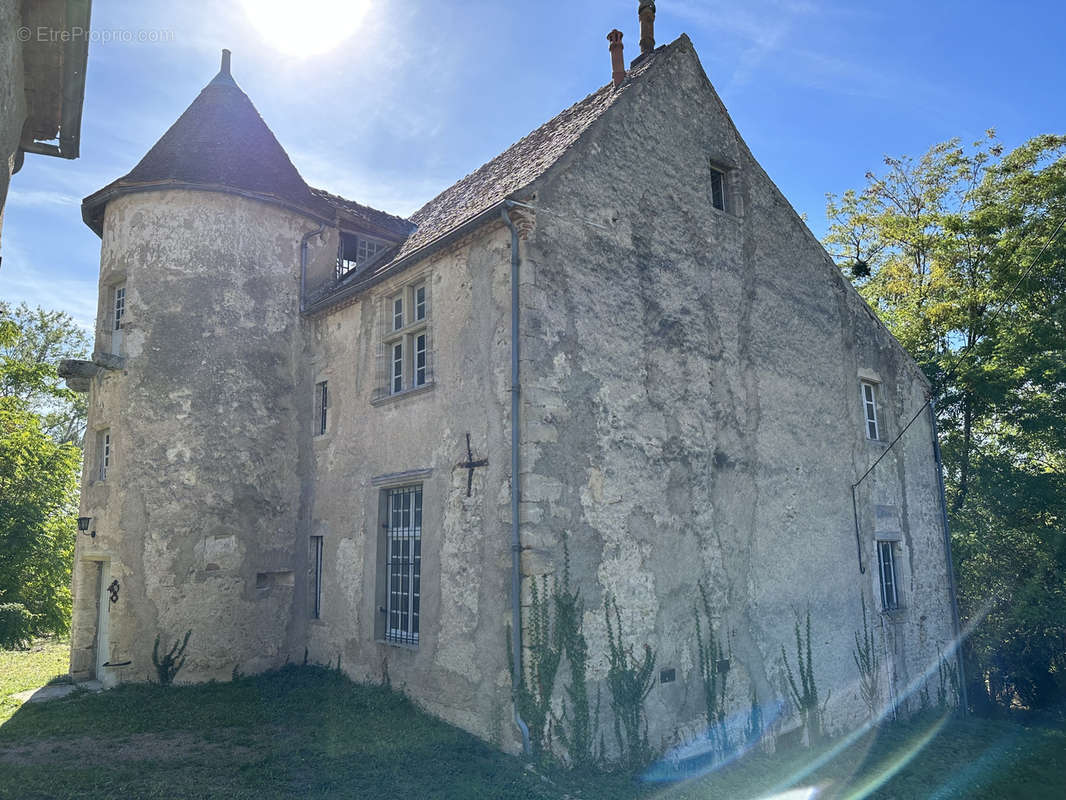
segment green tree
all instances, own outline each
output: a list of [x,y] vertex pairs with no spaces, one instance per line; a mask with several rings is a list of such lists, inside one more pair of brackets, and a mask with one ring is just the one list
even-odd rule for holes
[[[0,306],[0,604],[6,608],[0,623],[0,647],[19,643],[29,634],[62,633],[69,629],[71,602],[69,585],[76,530],[77,496],[80,448],[69,440],[82,425],[74,404],[64,406],[69,392],[58,385],[54,360],[76,352],[61,330],[70,318],[41,312],[31,312],[23,306],[13,312],[8,305]],[[39,356],[53,362],[33,360]]]
[[1006,154],[991,132],[968,148],[956,140],[934,146],[920,158],[886,158],[884,174],[867,173],[866,188],[828,197],[829,232],[824,243],[932,381],[937,398],[962,613],[965,619],[980,622],[968,645],[972,698],[989,690],[989,699],[1006,705],[1016,698],[1033,707],[1058,699],[1066,686],[1066,419],[1066,236],[1061,227],[1066,208],[1066,136],[1041,135]]
[[0,340],[0,396],[20,398],[40,417],[42,429],[57,441],[79,443],[84,433],[86,414],[86,396],[63,387],[57,371],[60,360],[85,358],[89,348],[89,337],[66,312],[30,308],[25,303],[15,306],[0,300],[0,325],[6,326],[10,335]]

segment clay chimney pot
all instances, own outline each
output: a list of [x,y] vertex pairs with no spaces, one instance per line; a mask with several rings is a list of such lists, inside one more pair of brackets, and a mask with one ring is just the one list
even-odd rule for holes
[[607,35],[612,62],[612,78],[616,89],[625,78],[626,72],[624,64],[622,39],[623,35],[621,31],[614,29]]

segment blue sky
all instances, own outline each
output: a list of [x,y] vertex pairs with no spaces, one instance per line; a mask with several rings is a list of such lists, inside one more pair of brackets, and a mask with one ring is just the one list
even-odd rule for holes
[[[639,53],[638,0],[573,0],[563,3],[468,0],[369,0],[363,19],[343,24],[321,7],[337,6],[340,0],[184,2],[94,0],[80,160],[72,162],[30,155],[11,183],[3,231],[0,298],[65,310],[89,327],[95,314],[99,240],[80,220],[80,199],[129,171],[217,72],[221,47],[233,50],[233,73],[309,183],[394,213],[406,214],[611,78],[606,33],[616,26],[624,32],[627,62]],[[993,126],[1008,148],[1042,132],[1064,133],[1066,3],[1049,2],[817,2],[813,0],[659,0],[655,34],[659,45],[688,32],[706,70],[755,156],[818,236],[824,230],[824,194],[862,185],[866,171],[879,168],[884,155],[920,154],[934,143],[956,136],[973,141]],[[248,7],[259,8],[258,26],[249,18]],[[343,40],[325,52],[311,52],[339,38]]]

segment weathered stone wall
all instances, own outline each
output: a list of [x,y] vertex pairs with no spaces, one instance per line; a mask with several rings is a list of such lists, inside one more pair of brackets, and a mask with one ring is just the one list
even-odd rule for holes
[[[157,632],[166,645],[191,628],[186,665],[178,680],[226,678],[235,667],[251,672],[279,665],[304,647],[293,606],[306,567],[306,484],[310,475],[310,401],[300,389],[310,380],[305,325],[298,312],[299,240],[314,224],[264,203],[215,192],[155,191],[123,196],[108,203],[102,246],[97,350],[108,352],[113,286],[126,282],[123,365],[92,381],[81,514],[92,517],[96,538],[79,537],[76,559],[72,670],[78,675],[91,671],[96,621],[93,560],[109,562],[109,578],[120,581],[120,597],[109,611],[109,661],[130,666],[102,670],[105,681],[142,680],[153,673],[150,654]],[[112,454],[106,481],[98,479],[97,431],[111,430]]]
[[[323,604],[321,618],[310,625],[310,656],[313,661],[338,663],[355,679],[390,680],[430,711],[491,741],[509,737],[510,690],[505,627],[510,618],[509,429],[509,232],[496,225],[471,242],[454,246],[370,290],[352,304],[319,316],[314,323],[314,375],[300,389],[310,399],[317,381],[327,380],[330,403],[327,434],[314,438],[314,502],[312,534],[324,537]],[[417,647],[380,643],[380,599],[384,570],[379,545],[383,521],[378,508],[387,487],[416,484],[423,486],[421,633]],[[384,382],[382,343],[386,300],[404,287],[424,281],[429,289],[433,387],[375,401]],[[475,458],[488,458],[488,465],[474,471],[471,497],[467,496],[468,471],[455,465],[466,460],[467,432]],[[335,238],[316,245],[327,258],[336,254]],[[382,478],[414,471],[417,476]]]
[[[704,724],[694,622],[699,581],[708,589],[718,634],[731,653],[727,710],[743,720],[753,686],[770,724],[782,702],[777,730],[797,724],[788,704],[782,645],[796,671],[793,623],[811,609],[814,669],[830,729],[840,730],[865,716],[852,654],[864,593],[897,697],[935,663],[951,637],[950,602],[928,419],[917,422],[858,491],[864,575],[859,573],[850,488],[924,401],[926,386],[920,372],[855,293],[740,140],[686,40],[658,56],[668,60],[635,83],[536,188],[537,224],[525,254],[523,299],[523,534],[527,575],[560,570],[562,535],[569,534],[573,572],[585,602],[584,628],[591,648],[590,681],[607,675],[604,594],[617,598],[627,644],[654,646],[658,669],[676,668],[677,681],[656,685],[647,701],[653,747],[689,737]],[[891,506],[900,523],[901,611],[880,614],[873,506]],[[865,439],[859,380],[877,373],[883,443]],[[712,207],[710,163],[726,172],[729,211]]]
[[3,215],[7,193],[15,158],[27,112],[24,93],[24,69],[21,44],[16,35],[21,24],[20,3],[16,0],[0,0],[0,234],[2,234]]

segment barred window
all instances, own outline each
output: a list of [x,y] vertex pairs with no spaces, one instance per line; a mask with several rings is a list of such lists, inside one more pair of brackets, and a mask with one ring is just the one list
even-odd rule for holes
[[894,545],[893,541],[878,540],[877,544],[882,610],[887,611],[899,609],[898,581]]
[[386,589],[386,613],[385,640],[417,645],[419,638],[422,508],[422,485],[390,489],[387,493],[385,530],[386,534],[385,561]]

